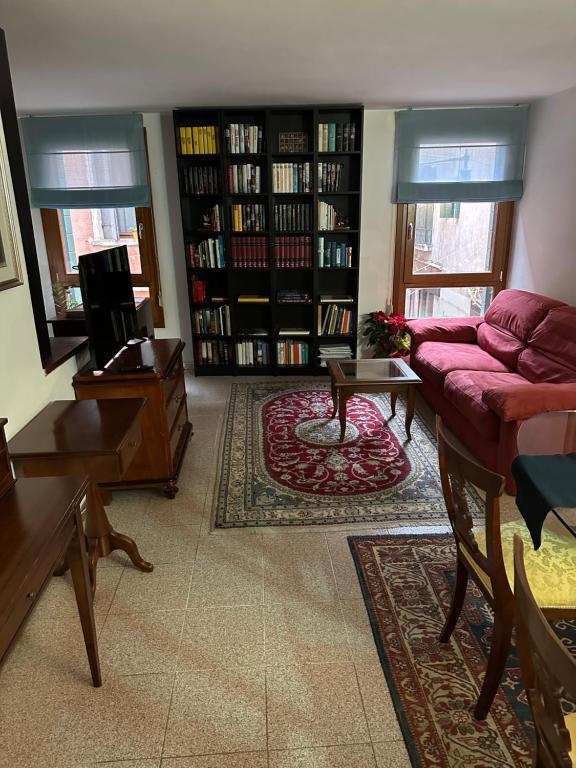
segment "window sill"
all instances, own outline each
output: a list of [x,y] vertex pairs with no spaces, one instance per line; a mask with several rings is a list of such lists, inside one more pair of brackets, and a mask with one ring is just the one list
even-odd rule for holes
[[58,337],[50,338],[50,353],[42,362],[45,374],[49,374],[61,365],[87,347],[89,340],[88,336],[70,336],[68,337]]

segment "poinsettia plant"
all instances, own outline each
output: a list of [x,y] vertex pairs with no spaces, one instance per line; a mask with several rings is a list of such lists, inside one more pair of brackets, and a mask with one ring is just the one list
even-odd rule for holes
[[374,357],[398,357],[410,351],[410,336],[407,330],[406,318],[399,314],[388,314],[382,311],[370,312],[364,323],[363,336],[367,337],[368,346],[374,348]]

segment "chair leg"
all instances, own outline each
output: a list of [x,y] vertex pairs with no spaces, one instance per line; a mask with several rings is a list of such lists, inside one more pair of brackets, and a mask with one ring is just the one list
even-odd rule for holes
[[505,664],[509,654],[513,624],[510,619],[500,617],[496,614],[495,616],[490,654],[482,687],[474,712],[475,720],[484,720],[488,713],[501,680]]
[[456,583],[449,612],[439,638],[440,643],[447,643],[451,636],[461,612],[467,588],[468,578],[468,572],[466,568],[459,557],[457,557]]

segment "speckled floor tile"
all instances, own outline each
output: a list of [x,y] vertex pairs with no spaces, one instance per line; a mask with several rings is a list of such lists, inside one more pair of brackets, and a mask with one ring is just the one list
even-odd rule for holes
[[306,749],[282,751],[270,751],[269,756],[269,768],[375,768],[376,766],[373,750],[370,744],[362,745],[327,747],[320,747],[312,749]]
[[173,758],[163,759],[162,764],[162,768],[267,768],[268,765],[267,752],[249,752],[247,753],[209,755],[194,757]]
[[304,604],[310,601],[331,601],[337,598],[336,584],[324,534],[308,534],[286,535],[276,538],[264,537],[264,557],[265,567],[264,574],[265,602],[269,604],[291,602]]
[[378,652],[374,640],[372,629],[365,605],[363,600],[355,599],[342,599],[341,604],[346,625],[348,640],[353,661],[357,662],[379,664]]
[[372,664],[356,663],[356,670],[365,711],[370,731],[372,742],[402,740],[402,735],[386,681],[380,664]]
[[110,609],[114,613],[135,613],[144,611],[163,610],[177,610],[186,608],[187,594],[192,572],[192,566],[185,567],[175,564],[160,564],[155,566],[153,571],[148,573],[126,568],[120,581]]
[[375,753],[377,768],[411,768],[412,764],[405,745],[403,741],[394,741],[396,742],[378,743],[374,744],[373,747]]

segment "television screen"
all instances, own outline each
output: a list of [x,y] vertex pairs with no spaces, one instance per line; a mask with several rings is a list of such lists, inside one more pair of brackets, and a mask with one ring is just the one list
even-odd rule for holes
[[93,253],[79,256],[78,263],[83,306],[88,330],[93,361],[97,369],[103,369],[110,360],[130,339],[137,335],[136,313],[127,248],[123,245]]

